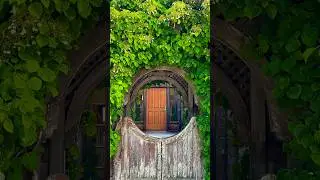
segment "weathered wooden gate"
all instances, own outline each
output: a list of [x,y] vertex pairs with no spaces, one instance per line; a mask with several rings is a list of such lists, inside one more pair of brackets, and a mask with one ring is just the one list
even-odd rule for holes
[[114,161],[114,174],[113,179],[118,180],[192,180],[203,179],[203,167],[201,159],[199,136],[196,124],[195,117],[192,117],[185,129],[175,136],[163,139],[148,136],[139,129],[134,123],[131,118],[126,117],[119,122],[117,128],[121,130],[121,142],[119,151]]

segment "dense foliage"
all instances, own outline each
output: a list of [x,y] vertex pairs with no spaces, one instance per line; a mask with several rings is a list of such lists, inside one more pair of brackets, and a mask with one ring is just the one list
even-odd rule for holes
[[[227,20],[246,19],[259,19],[262,25],[257,28],[258,32],[252,35],[253,42],[248,49],[251,51],[250,56],[258,60],[264,57],[267,61],[263,66],[266,74],[272,77],[275,83],[275,87],[273,91],[274,96],[277,100],[279,106],[285,113],[289,114],[289,129],[292,133],[293,139],[285,146],[288,153],[300,161],[296,164],[298,169],[304,169],[308,171],[294,170],[284,171],[279,174],[279,179],[288,179],[296,176],[299,179],[319,179],[319,175],[320,157],[320,131],[319,127],[320,123],[320,77],[319,44],[320,22],[318,19],[320,15],[320,2],[315,0],[304,1],[282,0],[281,1],[269,0],[262,1],[256,0],[221,0],[215,4],[214,14],[221,15]],[[245,50],[247,56],[249,50]]]
[[41,132],[46,126],[45,116],[46,110],[46,104],[50,96],[58,96],[57,83],[57,77],[61,72],[68,73],[68,63],[65,56],[66,52],[73,48],[77,40],[88,25],[93,25],[101,11],[106,6],[103,0],[8,0],[2,0],[0,3],[0,60],[0,175],[2,171],[10,179],[21,179],[23,169],[32,171],[37,168],[39,159],[38,153],[37,143],[40,138]]
[[[201,114],[197,117],[203,148],[203,158],[205,162],[207,173],[209,168],[209,158],[210,126],[209,122],[210,104],[210,99],[208,95],[210,91],[209,80],[209,51],[208,47],[209,39],[209,1],[200,2],[187,2],[167,0],[113,0],[111,3],[111,59],[112,66],[111,73],[111,92],[110,94],[112,122],[117,121],[123,112],[123,104],[124,98],[132,82],[132,78],[142,69],[146,68],[148,69],[162,65],[183,68],[188,74],[188,78],[196,87],[196,92],[200,99],[200,106]],[[111,157],[116,153],[118,140],[111,139],[113,145],[111,151]],[[117,133],[112,133],[112,137],[117,137]],[[209,174],[206,175],[207,179],[209,179]]]

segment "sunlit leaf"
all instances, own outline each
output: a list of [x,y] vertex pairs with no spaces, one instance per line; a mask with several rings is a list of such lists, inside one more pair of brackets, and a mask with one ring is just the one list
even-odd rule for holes
[[3,122],[3,126],[6,131],[10,133],[13,133],[14,127],[14,126],[11,119],[7,119]]
[[31,4],[28,8],[29,11],[31,15],[35,17],[40,18],[43,12],[43,8],[41,3],[37,2],[35,2]]

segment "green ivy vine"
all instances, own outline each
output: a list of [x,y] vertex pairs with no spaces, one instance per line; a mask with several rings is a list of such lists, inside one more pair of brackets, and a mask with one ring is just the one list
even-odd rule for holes
[[[0,6],[0,141],[0,174],[9,175],[15,175],[14,179],[21,179],[22,171],[26,169],[32,170],[37,168],[38,154],[37,148],[33,148],[38,141],[40,132],[46,125],[45,121],[46,103],[50,96],[58,96],[57,77],[60,73],[68,73],[68,64],[65,53],[75,47],[77,41],[86,28],[95,22],[98,16],[106,7],[103,0],[2,0]],[[259,29],[258,33],[253,35],[251,51],[256,57],[265,57],[268,61],[263,65],[265,72],[275,80],[274,96],[277,98],[279,106],[290,115],[290,122],[289,127],[294,137],[287,145],[287,151],[302,161],[300,170],[287,170],[279,173],[279,179],[288,179],[294,175],[303,179],[315,179],[319,178],[320,150],[319,146],[320,140],[319,119],[320,115],[319,54],[319,2],[315,0],[299,2],[284,0],[280,1],[270,0],[221,0],[215,3],[214,13],[222,15],[228,20],[234,20],[238,18],[262,18],[263,24]],[[201,4],[191,1],[175,2],[168,0],[160,0],[156,1],[148,0],[143,3],[139,0],[112,0],[111,50],[113,67],[112,72],[111,102],[112,114],[111,120],[115,120],[117,116],[121,115],[123,97],[131,82],[131,77],[142,67],[150,68],[163,64],[178,66],[186,70],[196,86],[197,93],[201,98],[201,114],[198,118],[198,122],[203,144],[203,156],[208,157],[209,133],[209,100],[206,96],[209,91],[209,71],[207,67],[209,55],[207,47],[209,36],[209,13],[208,0]],[[116,151],[116,145],[120,138],[115,133],[111,133],[111,150],[113,156]],[[209,158],[205,158],[207,168],[209,163]]]
[[281,179],[292,179],[292,177],[300,177],[297,179],[319,179],[320,153],[320,131],[319,127],[320,123],[320,73],[319,44],[320,22],[318,18],[320,14],[320,2],[315,0],[304,1],[280,0],[282,1],[268,0],[263,1],[257,0],[221,0],[215,2],[215,8],[213,10],[216,15],[222,15],[226,20],[233,21],[237,19],[259,19],[262,25],[257,28],[258,32],[252,34],[252,41],[247,48],[246,55],[250,56],[258,60],[264,58],[268,61],[261,64],[266,74],[272,77],[275,83],[273,94],[283,112],[289,115],[289,129],[294,137],[285,147],[286,151],[293,157],[297,158],[299,162],[296,170],[285,170],[280,172],[278,178]]
[[37,166],[39,154],[34,147],[37,143],[42,130],[46,127],[45,112],[46,114],[46,104],[51,96],[58,96],[57,83],[57,78],[59,74],[68,72],[68,62],[66,59],[66,52],[76,47],[77,41],[81,35],[90,26],[94,24],[105,9],[106,5],[106,1],[98,0],[2,0],[0,3],[0,71],[0,171],[5,175],[15,175],[14,179],[22,179],[22,171],[27,170],[33,171]]
[[[112,0],[111,5],[111,62],[112,66],[111,73],[110,107],[111,113],[111,123],[117,121],[122,114],[124,97],[132,83],[132,78],[142,69],[148,69],[163,65],[181,68],[188,72],[188,79],[192,81],[196,88],[196,92],[200,99],[200,114],[197,118],[199,128],[202,142],[202,156],[205,163],[206,179],[209,179],[209,164],[210,126],[209,122],[210,106],[210,100],[208,95],[210,91],[209,80],[210,62],[208,45],[209,39],[209,0],[201,2],[191,1],[157,0]],[[118,139],[111,139],[111,146],[116,147],[119,142],[118,133],[112,132],[111,138],[117,137]],[[113,156],[117,149],[115,148],[111,150],[111,156]]]

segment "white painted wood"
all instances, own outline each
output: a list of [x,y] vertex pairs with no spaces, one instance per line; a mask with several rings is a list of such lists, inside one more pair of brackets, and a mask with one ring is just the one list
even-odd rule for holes
[[135,180],[135,179],[165,180],[182,179],[180,180],[195,179],[203,179],[203,167],[201,159],[200,142],[198,130],[196,124],[195,116],[192,118],[186,128],[176,135],[166,138],[158,138],[149,136],[141,131],[134,123],[131,118],[127,117],[121,120],[117,126],[121,131],[121,146],[114,162],[114,179],[118,179]]

